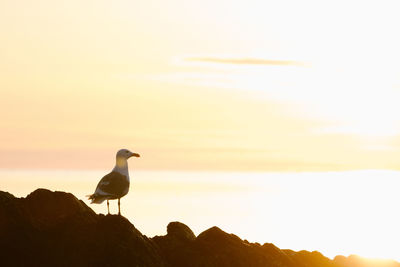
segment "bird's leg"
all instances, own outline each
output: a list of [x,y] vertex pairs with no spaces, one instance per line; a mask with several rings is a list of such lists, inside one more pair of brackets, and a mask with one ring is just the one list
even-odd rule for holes
[[120,216],[121,215],[120,210],[120,198],[118,198],[118,215]]
[[108,215],[110,214],[109,207],[109,200],[107,198],[107,203]]

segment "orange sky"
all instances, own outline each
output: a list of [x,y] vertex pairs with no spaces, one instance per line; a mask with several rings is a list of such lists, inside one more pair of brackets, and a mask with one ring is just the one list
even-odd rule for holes
[[[209,224],[216,224],[245,238],[276,243],[288,248],[325,250],[328,255],[356,252],[364,256],[399,258],[392,240],[397,240],[400,217],[396,205],[399,172],[387,169],[400,170],[400,46],[398,1],[315,0],[291,1],[244,0],[240,1],[136,0],[57,1],[51,0],[23,1],[1,0],[0,5],[0,164],[2,190],[23,195],[44,184],[53,189],[70,191],[82,198],[92,190],[103,172],[112,168],[115,151],[123,147],[141,154],[142,158],[129,161],[130,168],[135,170],[135,194],[129,194],[124,200],[134,219],[158,233],[167,221],[181,219],[199,232]],[[238,181],[243,191],[225,194]],[[74,169],[92,169],[83,175]],[[300,235],[287,235],[288,228]],[[164,170],[184,170],[193,172],[168,172]],[[97,211],[105,211],[105,206],[96,206]],[[344,170],[358,170],[349,172],[328,172]],[[179,186],[184,180],[188,187]]]
[[398,100],[400,95],[399,54],[400,40],[396,31],[400,19],[397,15],[396,1],[337,1],[329,4],[318,1],[233,1],[136,1],[107,1],[58,3],[54,1],[6,1],[0,3],[0,69],[0,130],[0,168],[104,168],[117,149],[125,147],[141,153],[144,157],[135,164],[142,169],[271,171],[317,171],[359,169],[399,169],[400,143],[400,125]]

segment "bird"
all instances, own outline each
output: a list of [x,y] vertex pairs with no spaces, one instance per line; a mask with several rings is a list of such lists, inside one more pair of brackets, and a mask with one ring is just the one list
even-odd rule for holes
[[91,203],[100,204],[106,200],[107,200],[107,206],[108,214],[110,214],[109,205],[109,200],[118,199],[118,215],[121,215],[120,208],[120,200],[123,196],[127,195],[129,191],[130,181],[128,169],[128,164],[127,160],[131,157],[140,157],[139,153],[134,153],[126,149],[120,149],[116,154],[116,162],[115,166],[110,173],[104,176],[99,182],[93,194],[87,196]]

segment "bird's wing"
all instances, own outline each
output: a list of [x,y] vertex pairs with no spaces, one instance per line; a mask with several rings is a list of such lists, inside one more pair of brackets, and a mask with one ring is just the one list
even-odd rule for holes
[[118,197],[119,196],[124,194],[128,190],[129,186],[129,182],[126,176],[123,175],[118,172],[114,171],[104,176],[97,185],[95,193],[102,195],[110,195]]

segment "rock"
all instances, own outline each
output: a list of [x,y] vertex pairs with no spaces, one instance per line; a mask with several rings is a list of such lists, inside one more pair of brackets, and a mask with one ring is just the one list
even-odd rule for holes
[[285,252],[274,245],[270,243],[266,243],[262,245],[262,248],[263,252],[266,256],[269,263],[270,262],[272,266],[287,266],[298,267],[293,259],[286,254]]
[[193,243],[196,237],[190,228],[184,224],[179,222],[170,222],[167,227],[167,236],[157,236],[153,238],[154,242],[158,245],[163,256],[166,261],[167,266],[175,267],[184,266],[189,266],[193,261],[195,251],[193,249]]
[[303,266],[305,267],[309,266],[328,267],[337,267],[332,260],[324,256],[320,253],[316,251],[311,252],[303,250],[302,251],[296,252],[290,252],[292,253],[287,252],[290,256],[290,258],[294,261],[296,266]]
[[15,198],[4,192],[0,192],[0,210],[1,218],[0,245],[1,257],[0,266],[144,266],[165,266],[158,249],[152,240],[143,235],[124,217],[113,215],[97,215],[86,205],[71,194],[62,192],[53,192],[43,189],[38,189],[25,198]]
[[[160,248],[164,257],[166,258],[168,266],[179,267],[189,266],[198,267],[223,267],[227,266],[232,267],[246,267],[251,266],[255,267],[262,266],[276,266],[295,267],[293,261],[284,253],[274,246],[251,243],[242,240],[235,235],[226,233],[217,227],[213,227],[203,232],[196,238],[190,234],[190,238],[182,238],[189,228],[186,225],[174,223],[173,226],[176,226],[176,231],[169,231],[166,236],[152,238]],[[176,236],[182,236],[178,239]]]
[[262,245],[244,240],[233,234],[226,233],[217,227],[213,227],[203,232],[196,237],[190,228],[181,222],[171,222],[167,227],[167,235],[149,238],[142,234],[125,217],[114,215],[98,215],[85,204],[70,193],[60,192],[54,192],[44,189],[38,189],[30,194],[25,198],[17,198],[6,192],[0,191],[0,266],[97,266],[172,267],[400,267],[399,263],[392,261],[376,261],[366,260],[356,256],[339,256],[332,260],[317,252],[282,250],[270,243],[266,243]]
[[196,239],[196,237],[190,228],[184,224],[179,222],[172,222],[168,224],[167,229],[167,234],[171,237],[173,236],[183,241],[192,241]]

